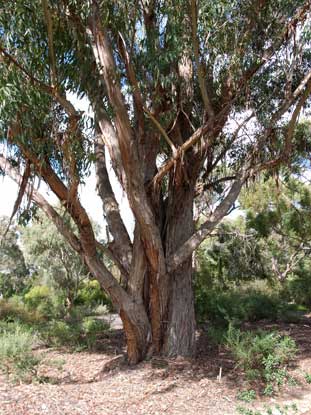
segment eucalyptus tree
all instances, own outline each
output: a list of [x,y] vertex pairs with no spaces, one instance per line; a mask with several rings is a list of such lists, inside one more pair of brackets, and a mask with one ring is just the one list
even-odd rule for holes
[[311,250],[311,186],[295,177],[287,177],[281,176],[272,177],[252,183],[247,190],[243,191],[240,198],[241,204],[247,213],[246,218],[246,224],[249,232],[251,232],[255,238],[259,240],[261,245],[265,264],[270,268],[270,272],[280,283],[284,283],[289,277],[294,275],[308,258]]
[[[1,110],[1,134],[10,151],[0,157],[2,169],[21,183],[18,200],[26,192],[52,219],[74,249],[82,256],[90,271],[110,296],[122,319],[127,339],[129,362],[136,363],[148,354],[189,355],[194,354],[195,334],[192,282],[192,253],[230,210],[246,181],[261,171],[290,161],[293,133],[299,113],[307,103],[311,88],[310,53],[310,2],[299,0],[253,1],[163,0],[63,0],[1,1],[0,30],[1,74],[0,78]],[[97,190],[103,202],[103,210],[113,241],[105,247],[122,274],[122,283],[118,283],[97,254],[102,247],[95,238],[90,220],[78,197],[79,186],[94,159],[97,173]],[[107,151],[114,171],[127,197],[135,219],[134,239],[130,238],[123,223],[107,172]],[[31,185],[34,175],[43,178],[77,224],[79,235],[74,235],[56,212]],[[78,97],[87,97],[94,112],[94,124],[90,125],[86,115],[78,111],[68,99],[69,91]],[[205,221],[197,228],[194,221],[195,200],[205,216]]]
[[0,217],[0,231],[1,235],[6,233],[6,237],[0,241],[0,297],[8,297],[19,294],[26,288],[29,281],[30,273],[26,265],[25,259],[19,243],[19,237],[17,227],[14,225],[8,230],[9,219],[5,217]]
[[[39,278],[49,285],[53,286],[64,293],[67,307],[70,308],[78,296],[78,291],[82,286],[83,282],[89,277],[89,273],[77,252],[71,248],[63,237],[59,234],[52,221],[42,213],[39,213],[29,226],[21,227],[21,244],[28,264],[36,273]],[[70,225],[67,220],[68,227]]]

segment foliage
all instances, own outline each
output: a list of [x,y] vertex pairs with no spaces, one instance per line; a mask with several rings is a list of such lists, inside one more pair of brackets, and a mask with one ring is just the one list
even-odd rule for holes
[[40,360],[41,359],[33,354],[32,349],[36,341],[36,337],[33,332],[24,326],[19,324],[12,324],[5,327],[0,327],[0,368],[7,374],[13,375],[14,379],[20,379],[22,380],[29,379],[29,374],[35,374],[36,367]]
[[24,296],[24,300],[26,305],[29,310],[37,312],[40,315],[45,318],[57,317],[65,314],[65,310],[64,303],[63,299],[61,295],[57,295],[49,286],[43,285],[33,285],[30,289]]
[[275,387],[283,385],[286,380],[289,376],[285,365],[294,358],[297,351],[296,345],[293,339],[288,336],[282,336],[278,333],[261,331],[255,332],[243,332],[231,325],[229,326],[225,341],[226,346],[232,353],[237,362],[237,365],[243,369],[248,379],[262,379],[265,383],[265,393],[273,393]]
[[309,373],[305,373],[304,375],[305,381],[309,384],[311,384],[311,374]]
[[309,309],[311,309],[311,262],[309,258],[307,258],[300,263],[296,270],[294,275],[285,282],[284,287],[284,294],[292,301],[298,304],[304,305]]
[[294,304],[290,304],[281,298],[280,293],[271,291],[266,292],[262,290],[251,288],[238,288],[222,290],[205,287],[203,290],[201,286],[199,290],[197,289],[195,297],[197,317],[200,321],[204,321],[208,320],[218,325],[226,325],[231,321],[237,324],[248,321],[250,322],[265,319],[273,321],[280,320],[292,322],[299,319],[298,307]]
[[245,402],[251,402],[256,399],[256,391],[252,389],[248,390],[246,390],[240,391],[237,395],[237,399],[238,399]]
[[23,323],[30,325],[32,324],[36,324],[42,321],[42,316],[38,313],[34,311],[30,311],[21,301],[20,299],[15,298],[11,298],[7,300],[4,299],[0,300],[0,320],[7,322],[11,322],[15,321]]
[[51,289],[47,286],[33,286],[24,296],[26,304],[31,308],[37,309],[41,302],[48,302],[49,299],[51,295]]
[[1,217],[0,220],[0,295],[6,298],[14,294],[21,294],[27,285],[29,278],[29,271],[26,266],[24,256],[18,242],[18,234],[16,226],[11,225],[4,238],[4,234],[6,231],[10,221],[5,217]]
[[245,219],[241,216],[235,220],[227,220],[218,227],[216,236],[202,244],[197,253],[198,269],[195,281],[196,285],[208,285],[225,289],[233,285],[237,285],[251,280],[268,278],[267,269],[265,265],[265,260],[262,254],[262,248],[259,240],[252,234],[247,232]]
[[58,290],[62,290],[68,302],[68,306],[72,305],[76,298],[80,287],[82,283],[88,276],[88,272],[79,255],[70,247],[68,243],[57,230],[52,221],[40,213],[30,226],[22,228],[22,242],[28,264],[32,268],[37,271],[38,277],[44,284],[52,286]]
[[289,405],[285,405],[281,407],[280,405],[275,405],[274,408],[270,406],[265,406],[265,410],[255,410],[248,408],[243,407],[238,405],[237,410],[238,414],[245,415],[272,415],[276,413],[280,415],[294,415],[298,413],[298,409],[296,404],[293,404]]
[[93,317],[80,317],[80,319],[54,320],[50,321],[46,326],[42,328],[41,333],[42,338],[51,346],[62,346],[72,348],[76,350],[87,349],[91,350],[96,348],[98,340],[105,334],[109,328],[108,324],[105,321],[97,319]]
[[96,280],[88,280],[82,282],[79,289],[74,303],[77,305],[83,305],[91,307],[95,307],[101,304],[103,305],[107,305],[109,309],[112,309],[112,305],[111,301],[105,294],[101,288],[99,282]]
[[[264,178],[250,185],[248,189],[243,191],[240,197],[241,205],[246,211],[246,227],[261,244],[264,261],[270,268],[275,279],[282,283],[290,277],[298,277],[299,270],[305,266],[311,246],[310,242],[311,220],[311,191],[309,185],[297,177],[287,176],[284,172],[277,176]],[[303,175],[303,167],[300,171]]]

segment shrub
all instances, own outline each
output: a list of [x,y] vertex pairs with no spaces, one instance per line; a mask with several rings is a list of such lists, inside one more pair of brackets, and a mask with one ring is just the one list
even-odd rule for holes
[[39,363],[39,358],[32,353],[32,348],[36,339],[33,332],[17,323],[7,324],[7,329],[2,325],[0,332],[0,366],[3,371],[8,374],[13,374],[15,378],[25,379],[26,375],[34,374],[36,365]]
[[34,310],[45,318],[49,318],[61,316],[64,314],[64,307],[61,300],[50,287],[43,285],[37,285],[39,286],[34,286],[25,294],[24,299],[27,306],[29,310]]
[[237,399],[241,400],[242,401],[250,403],[251,402],[256,399],[256,394],[255,390],[251,389],[249,390],[240,391],[237,395]]
[[304,305],[310,309],[311,307],[311,274],[309,269],[307,270],[302,270],[300,273],[299,271],[297,276],[291,279],[286,282],[285,291],[287,295],[290,299],[294,301],[298,304]]
[[37,308],[42,302],[47,301],[48,301],[51,296],[51,290],[48,286],[42,285],[39,286],[35,286],[30,289],[25,295],[25,302],[32,308]]
[[297,320],[297,306],[284,302],[277,294],[266,293],[252,289],[240,290],[231,289],[226,291],[211,290],[209,291],[201,291],[197,293],[195,299],[196,311],[198,319],[202,321],[208,320],[213,322],[218,325],[227,326],[230,321],[238,324],[247,321],[253,322],[263,319],[275,320],[280,319],[292,322]]
[[82,283],[82,287],[78,290],[78,294],[75,300],[75,305],[82,305],[87,306],[92,308],[100,304],[107,305],[109,309],[112,309],[112,304],[109,298],[105,294],[101,288],[99,282],[96,280],[89,280]]
[[78,331],[74,325],[70,325],[65,321],[51,320],[41,333],[51,346],[60,346],[67,345],[69,346],[77,344],[79,338]]
[[282,385],[289,376],[285,366],[295,355],[297,351],[296,345],[293,339],[288,336],[282,336],[278,333],[261,331],[255,332],[243,332],[229,324],[229,327],[225,341],[226,347],[230,350],[237,362],[238,366],[242,367],[246,375],[250,379],[262,379],[266,385],[266,392],[270,390],[273,393],[274,387]]
[[4,299],[0,300],[0,320],[7,322],[19,321],[19,322],[27,324],[35,324],[41,321],[42,317],[38,312],[34,311],[30,311],[26,308],[24,304],[16,298],[12,298],[4,301]]
[[108,324],[102,320],[97,319],[89,317],[86,318],[82,320],[82,332],[84,337],[84,341],[86,344],[88,349],[92,349],[95,347],[98,337],[108,330],[109,328]]
[[46,326],[42,332],[43,337],[50,345],[72,347],[80,349],[82,348],[93,349],[96,345],[98,338],[110,328],[107,323],[101,320],[99,320],[93,317],[83,317],[80,321],[74,320],[61,321],[57,320],[53,320]]

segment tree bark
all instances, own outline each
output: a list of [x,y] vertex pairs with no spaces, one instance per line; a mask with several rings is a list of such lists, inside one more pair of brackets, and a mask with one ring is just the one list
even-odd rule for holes
[[[151,332],[149,320],[143,304],[140,302],[135,301],[135,299],[124,291],[111,274],[107,279],[107,273],[102,266],[102,262],[96,257],[85,256],[85,261],[94,277],[99,281],[102,287],[110,296],[114,305],[118,306],[118,311],[123,323],[125,333],[127,342],[127,351],[129,364],[135,364],[144,359],[147,353],[151,338]],[[110,281],[110,284],[106,282],[109,277]]]
[[[170,297],[168,311],[166,332],[164,337],[163,352],[165,355],[172,356],[182,355],[183,356],[192,356],[195,352],[195,321],[194,302],[192,284],[193,269],[192,268],[192,255],[190,254],[179,267],[170,273]],[[193,202],[194,194],[191,186],[184,185],[174,190],[173,203],[168,208],[168,216],[167,220],[168,226],[166,233],[166,256],[168,257],[174,252],[179,249],[182,245],[193,233],[194,228],[193,215]]]

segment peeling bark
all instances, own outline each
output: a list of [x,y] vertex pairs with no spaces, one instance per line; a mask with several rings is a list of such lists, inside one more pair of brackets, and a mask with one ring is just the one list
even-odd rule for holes
[[110,245],[115,257],[119,260],[119,262],[125,270],[128,276],[129,275],[132,257],[132,245],[128,234],[121,217],[118,204],[116,200],[110,183],[106,166],[105,151],[104,145],[101,143],[99,134],[97,136],[97,140],[95,145],[96,161],[97,190],[103,204],[103,208],[109,229],[114,238],[114,242]]

